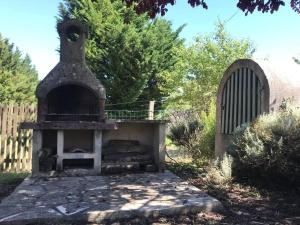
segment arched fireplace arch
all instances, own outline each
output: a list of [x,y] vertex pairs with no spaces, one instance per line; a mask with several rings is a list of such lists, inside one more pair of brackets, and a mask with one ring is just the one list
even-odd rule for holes
[[99,120],[100,109],[99,104],[100,101],[93,91],[81,85],[73,84],[65,84],[57,87],[53,89],[47,94],[46,101],[47,109],[46,120],[49,121],[95,121]]

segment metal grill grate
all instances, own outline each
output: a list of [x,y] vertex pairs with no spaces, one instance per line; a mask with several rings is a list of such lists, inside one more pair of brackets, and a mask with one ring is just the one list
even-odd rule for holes
[[46,121],[98,121],[100,116],[99,114],[47,114],[46,117]]
[[256,118],[257,116],[261,114],[261,84],[258,78],[253,71],[247,68],[241,68],[232,73],[225,84],[222,95],[222,103],[221,126],[222,124],[221,130],[223,134],[232,134],[235,128],[245,123],[250,122]]

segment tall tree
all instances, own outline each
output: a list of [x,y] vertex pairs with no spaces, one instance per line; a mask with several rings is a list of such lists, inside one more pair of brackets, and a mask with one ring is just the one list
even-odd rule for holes
[[8,39],[4,38],[0,35],[0,103],[6,104],[9,103],[18,103],[16,104],[24,103],[31,103],[35,102],[35,89],[38,82],[38,77],[37,72],[32,64],[30,59],[27,54],[24,58],[19,50],[19,49],[14,47],[14,44],[10,43]]
[[[182,28],[181,26],[177,31],[172,31],[170,22],[160,19],[151,22],[146,15],[138,16],[132,7],[128,8],[121,0],[64,0],[64,4],[60,5],[59,19],[70,18],[77,18],[86,22],[90,28],[90,34],[86,46],[86,57],[88,65],[106,87],[107,93],[107,106],[115,109],[140,107],[142,102],[153,100],[160,102],[162,98],[168,95],[166,88],[162,90],[167,80],[162,76],[164,72],[170,70],[177,60],[177,58],[174,52],[175,47],[183,45],[183,41],[178,36]],[[119,103],[135,102],[138,101],[138,104],[128,104],[115,105]]]
[[191,108],[206,112],[209,110],[211,101],[215,101],[216,93],[223,74],[226,68],[237,59],[242,58],[250,58],[254,52],[254,48],[249,40],[239,40],[234,38],[225,30],[224,23],[219,21],[216,25],[216,30],[211,34],[207,34],[196,37],[194,43],[189,47],[185,49],[183,47],[180,51],[182,61],[178,62],[176,66],[178,70],[174,70],[168,77],[176,79],[172,81],[177,83],[178,90],[168,99],[169,108]]
[[[300,0],[270,0],[266,1],[262,0],[237,0],[237,7],[247,14],[252,13],[256,10],[263,12],[269,12],[273,13],[275,11],[279,10],[280,7],[285,5],[286,2],[290,2],[291,7],[295,12],[300,13]],[[167,11],[167,5],[174,5],[176,2],[176,0],[123,0],[129,6],[134,5],[136,12],[140,14],[147,12],[150,17],[153,18],[158,14],[164,15]],[[208,6],[205,0],[186,0],[192,7],[199,6],[203,7],[204,9],[208,9]]]

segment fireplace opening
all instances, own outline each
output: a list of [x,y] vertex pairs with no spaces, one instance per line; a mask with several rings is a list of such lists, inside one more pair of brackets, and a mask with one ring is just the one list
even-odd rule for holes
[[100,115],[99,110],[99,102],[97,96],[93,92],[88,89],[81,86],[75,85],[63,85],[65,86],[60,86],[54,89],[48,94],[47,99],[48,104],[47,109],[46,121],[97,121]]
[[94,165],[94,160],[92,159],[64,159],[63,162],[63,169],[73,169],[77,168],[86,169],[92,169]]
[[94,139],[94,134],[92,130],[65,130],[64,133],[64,152],[67,153],[91,153],[93,152],[94,144],[93,137]]

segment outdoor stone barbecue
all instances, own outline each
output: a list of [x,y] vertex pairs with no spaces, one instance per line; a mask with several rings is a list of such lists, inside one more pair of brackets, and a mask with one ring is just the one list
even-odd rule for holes
[[40,83],[36,90],[36,96],[38,100],[38,107],[37,122],[24,122],[20,127],[24,129],[33,129],[32,170],[33,175],[53,170],[60,171],[69,168],[89,168],[96,172],[117,173],[123,170],[146,171],[164,171],[164,157],[165,121],[149,120],[126,120],[106,121],[105,116],[105,101],[106,97],[105,88],[88,68],[85,62],[84,42],[88,34],[88,28],[82,23],[76,20],[68,20],[58,24],[57,28],[60,38],[60,61]]
[[[21,129],[33,129],[32,172],[33,176],[27,177],[15,190],[11,195],[0,202],[0,224],[34,224],[49,223],[60,224],[68,222],[79,224],[94,223],[101,223],[110,224],[115,221],[125,219],[142,219],[182,214],[197,213],[203,211],[218,211],[223,209],[220,202],[168,171],[164,172],[165,140],[166,121],[149,119],[139,120],[107,120],[105,114],[105,88],[86,66],[84,54],[84,42],[87,35],[87,29],[85,25],[75,20],[68,20],[58,24],[58,30],[61,42],[60,51],[60,61],[38,86],[36,92],[38,103],[37,122],[22,122]],[[103,174],[122,173],[106,176],[88,176]],[[148,173],[127,173],[136,172],[146,171]]]

